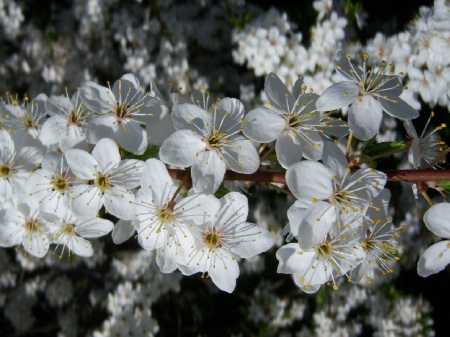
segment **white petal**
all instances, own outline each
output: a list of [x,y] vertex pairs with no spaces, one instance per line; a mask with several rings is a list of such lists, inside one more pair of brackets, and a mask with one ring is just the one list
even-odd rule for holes
[[440,203],[433,206],[429,209],[427,211],[424,215],[424,221],[428,229],[438,236],[444,238],[450,238],[450,203]]
[[106,235],[113,230],[114,224],[110,221],[105,219],[94,217],[96,218],[82,218],[78,220],[75,229],[78,235],[85,238],[95,238]]
[[265,82],[265,91],[270,101],[274,104],[272,107],[280,113],[287,113],[291,111],[294,104],[292,96],[278,76],[273,73],[269,73],[266,77]]
[[210,273],[211,279],[218,288],[229,293],[233,292],[235,288],[236,284],[236,280],[239,275],[239,266],[236,260],[232,257],[225,251],[224,253],[216,251],[215,254],[221,254],[221,257],[215,256],[211,265]]
[[358,100],[359,92],[360,88],[355,82],[349,81],[344,81],[332,85],[324,91],[316,103],[317,110],[322,111],[329,111],[345,107]]
[[305,212],[307,209],[304,204],[303,204],[297,200],[288,210],[287,215],[289,220],[290,230],[292,234],[296,237],[298,236],[298,230],[302,221],[303,221],[304,216]]
[[192,166],[191,172],[193,184],[194,191],[197,193],[213,194],[218,189],[220,185],[223,180],[224,175],[226,171],[226,166],[224,161],[220,159],[219,154],[215,151],[207,151],[199,154],[198,158],[195,161]]
[[129,220],[119,220],[115,225],[112,234],[112,238],[114,243],[118,245],[126,241],[132,236],[133,236],[136,231],[135,225],[133,225],[133,221]]
[[302,149],[302,153],[303,157],[309,160],[320,160],[323,152],[323,139],[319,131],[311,131],[309,135],[305,136],[306,135],[301,135],[303,139],[301,142]]
[[10,247],[19,244],[21,239],[21,235],[17,235],[20,229],[23,225],[23,216],[20,212],[15,209],[9,209],[0,211],[0,247]]
[[84,184],[77,186],[73,188],[72,198],[70,202],[70,207],[73,213],[77,216],[83,217],[84,216],[96,216],[99,210],[103,205],[103,198],[98,188],[97,188]]
[[97,170],[100,166],[96,159],[90,154],[85,151],[77,149],[72,149],[67,151],[65,155],[67,162],[69,166],[76,176],[82,179],[91,180],[96,177]]
[[272,110],[264,107],[260,107],[249,112],[244,119],[244,123],[243,132],[245,136],[257,142],[263,143],[267,143],[279,138],[280,132],[284,130],[286,126],[286,122],[284,118]]
[[164,163],[159,160],[155,159],[148,159],[145,163],[143,168],[143,172],[141,182],[141,189],[147,193],[152,193],[154,199],[158,202],[164,202],[166,198],[171,197],[175,190],[173,182],[170,176]]
[[305,211],[302,223],[300,225],[298,233],[299,246],[306,250],[310,249],[314,246],[324,241],[336,220],[336,211],[335,207],[328,203],[322,201],[312,205]]
[[39,138],[44,145],[49,145],[58,143],[62,139],[66,136],[67,132],[67,126],[68,128],[67,120],[61,116],[56,115],[49,118],[45,121],[43,125],[40,133]]
[[196,154],[197,154],[205,150],[206,144],[201,141],[201,136],[188,130],[181,130],[176,132],[167,139],[165,140],[160,149],[159,155],[162,161],[168,164],[183,167],[187,167],[191,166],[196,158]]
[[120,185],[121,188],[126,189],[133,189],[139,186],[141,182],[142,175],[144,162],[140,160],[134,159],[126,159],[121,161],[114,171],[110,173],[111,181],[113,185]]
[[223,132],[225,131],[230,134],[237,132],[241,129],[241,120],[244,116],[244,105],[238,99],[226,97],[219,101],[218,105],[220,110],[223,112],[220,117],[216,116],[215,125],[216,129],[219,129],[219,132]]
[[60,240],[56,243],[61,244],[65,244],[69,250],[70,251],[77,255],[85,257],[89,257],[93,255],[93,249],[91,243],[87,240],[83,238],[76,235],[70,235],[69,237],[65,236],[61,236]]
[[0,156],[1,160],[5,160],[5,162],[8,161],[13,158],[15,150],[15,146],[9,133],[10,132],[8,132],[4,130],[0,130],[0,145],[1,143],[0,150]]
[[41,257],[45,256],[48,250],[49,246],[49,241],[46,234],[40,231],[36,231],[26,236],[22,242],[25,250],[32,255],[37,257]]
[[302,147],[300,143],[298,135],[293,137],[292,132],[284,132],[284,134],[279,136],[276,143],[276,149],[277,157],[280,163],[283,167],[287,169],[292,165],[298,162],[302,159]]
[[274,243],[274,237],[272,233],[262,227],[252,223],[247,222],[243,222],[233,228],[235,238],[226,241],[230,244],[231,252],[243,258],[249,258],[266,251],[272,247]]
[[174,125],[177,130],[192,130],[202,136],[208,134],[210,127],[205,126],[208,124],[211,124],[211,120],[213,111],[208,112],[194,104],[178,104],[173,107],[172,118]]
[[347,191],[352,191],[354,195],[358,195],[358,199],[360,199],[360,204],[358,204],[358,201],[354,199],[353,203],[356,205],[362,205],[366,201],[371,201],[380,194],[384,187],[386,182],[387,178],[386,174],[380,171],[368,168],[364,168],[357,171],[351,176],[349,186],[347,187]]
[[292,243],[280,247],[276,253],[276,257],[279,262],[277,272],[280,273],[291,274],[299,272],[303,274],[310,267],[315,255],[315,252],[306,252],[300,248],[298,244]]
[[350,108],[348,114],[348,118],[350,131],[353,132],[355,137],[364,141],[368,140],[378,133],[382,118],[382,109],[381,104],[370,95],[366,95],[355,101]]
[[445,268],[450,262],[450,241],[444,240],[433,245],[426,250],[421,256],[418,263],[418,274],[423,277],[426,277],[430,275],[435,274],[439,272]]
[[417,118],[419,116],[419,112],[414,109],[409,105],[397,96],[388,97],[386,100],[383,96],[379,96],[378,100],[381,104],[384,111],[393,117],[398,118],[404,120],[408,120]]
[[256,149],[250,140],[249,140],[243,136],[235,136],[231,141],[223,145],[223,147],[220,151],[228,165],[228,168],[234,171],[239,173],[250,174],[256,172],[260,165],[260,158]]
[[103,138],[105,139],[100,140],[97,144],[92,151],[92,156],[96,159],[100,166],[99,171],[104,173],[108,172],[112,168],[120,163],[121,159],[120,153],[118,148],[114,140],[107,138]]
[[104,87],[88,80],[80,90],[80,95],[85,106],[94,113],[100,113],[105,114],[110,112],[115,105],[116,100],[112,92],[109,88]]
[[346,170],[349,166],[345,155],[339,147],[333,142],[328,141],[324,143],[324,150],[322,156],[322,160],[325,166],[331,170],[338,178],[338,181],[342,181],[347,174]]
[[87,127],[86,134],[86,138],[90,144],[95,144],[99,141],[104,138],[116,139],[117,134],[119,127],[116,117],[109,115],[98,115],[93,117],[89,123]]
[[134,205],[135,197],[133,193],[124,189],[120,189],[116,187],[113,190],[105,192],[104,197],[104,202],[105,208],[108,212],[117,217],[124,220],[130,220],[134,218],[135,212]]
[[313,198],[319,200],[329,199],[333,191],[332,179],[333,177],[332,172],[321,163],[310,161],[302,161],[289,167],[286,173],[286,180],[289,187],[292,192],[298,199],[307,203],[311,204]]
[[146,128],[148,139],[148,144],[155,146],[161,146],[164,141],[176,131],[170,114],[168,114],[159,121],[155,123],[147,123]]
[[186,226],[195,225],[201,225],[211,220],[214,215],[217,214],[221,206],[221,202],[216,198],[212,195],[198,194],[194,194],[183,199],[177,203],[174,209],[174,214],[177,221],[182,221]]
[[148,144],[147,139],[147,134],[144,128],[139,125],[141,124],[131,121],[126,124],[122,123],[119,128],[116,138],[121,147],[130,152],[134,154],[140,155],[144,153],[147,148]]

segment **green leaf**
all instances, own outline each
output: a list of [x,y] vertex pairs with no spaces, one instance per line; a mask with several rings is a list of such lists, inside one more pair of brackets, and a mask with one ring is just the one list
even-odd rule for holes
[[450,193],[450,180],[440,180],[442,181],[437,181],[438,185],[444,190],[445,190],[446,193]]
[[400,150],[406,147],[404,143],[404,141],[398,141],[396,142],[385,142],[374,144],[367,146],[367,143],[366,145],[362,151],[363,156],[368,156],[370,157],[379,156],[390,153],[391,152]]
[[140,160],[145,161],[148,159],[156,157],[156,156],[159,152],[159,149],[155,148],[147,148],[143,155],[136,155],[121,148],[122,155],[122,159],[136,159]]
[[230,192],[229,190],[222,186],[221,185],[217,191],[216,191],[214,195],[219,198],[223,197],[224,196]]

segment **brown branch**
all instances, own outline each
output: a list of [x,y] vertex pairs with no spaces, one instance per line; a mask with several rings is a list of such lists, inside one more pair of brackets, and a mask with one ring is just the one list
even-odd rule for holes
[[[422,170],[379,170],[387,174],[388,181],[417,183],[421,182],[445,180],[450,180],[450,170],[443,170],[426,169]],[[226,171],[225,180],[251,181],[256,182],[277,183],[286,184],[285,172],[276,172],[258,171],[252,174],[242,174],[231,171]],[[184,170],[169,169],[169,173],[172,178],[182,180],[191,172]]]

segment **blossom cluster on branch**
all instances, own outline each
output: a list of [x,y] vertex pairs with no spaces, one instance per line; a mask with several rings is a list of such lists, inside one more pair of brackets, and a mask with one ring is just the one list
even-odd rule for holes
[[[340,327],[328,320],[334,314],[338,323],[369,297],[369,288],[398,273],[395,263],[416,264],[420,277],[438,273],[450,263],[449,204],[434,202],[450,191],[450,172],[444,169],[449,148],[439,135],[447,131],[445,122],[435,126],[433,111],[420,137],[413,121],[427,114],[423,106],[449,106],[449,2],[437,0],[433,9],[424,8],[409,29],[389,38],[380,33],[365,44],[347,42],[348,20],[332,0],[315,0],[314,7],[319,13],[307,48],[293,22],[273,8],[266,12],[237,0],[183,5],[151,2],[149,9],[138,1],[125,10],[117,0],[78,0],[72,9],[82,29],[59,37],[46,50],[45,38],[38,29],[32,44],[0,64],[1,75],[18,77],[17,83],[28,84],[32,97],[8,93],[0,101],[0,247],[9,248],[0,250],[0,265],[10,266],[7,256],[13,254],[22,268],[35,271],[42,267],[74,269],[83,261],[90,269],[111,258],[113,281],[93,275],[108,284],[108,318],[93,336],[126,335],[152,335],[159,330],[150,308],[163,293],[179,289],[180,275],[197,275],[212,291],[235,292],[239,276],[266,268],[264,259],[271,254],[277,273],[291,275],[297,294],[344,289],[352,300],[348,304],[338,295],[330,295],[340,306],[315,311],[313,320],[319,325],[341,333]],[[267,320],[271,329],[280,329],[303,317],[305,301],[284,299],[274,292],[285,280],[280,274],[280,284],[262,279],[248,302],[253,322]],[[391,205],[399,202],[385,186],[388,181],[412,183],[412,199],[426,200],[431,206],[422,217],[427,228],[443,241],[414,250],[413,239],[420,215],[395,224]],[[5,28],[0,37],[12,43],[29,38],[20,27],[24,19],[16,0],[0,1],[0,24]],[[36,304],[40,281],[32,280],[16,292],[27,299],[0,298],[10,309],[7,317],[19,331],[20,312],[26,313]],[[48,284],[45,295],[52,308],[66,307],[73,293],[72,282],[63,275]],[[269,193],[288,198],[281,208],[273,197],[278,213],[263,216],[264,202],[254,211],[250,204]],[[264,76],[264,89],[257,95],[255,85],[233,70],[221,66],[232,59],[255,77]],[[108,256],[111,248],[103,247],[109,233],[115,245],[139,244],[141,251]],[[370,317],[373,328],[388,333],[395,330],[392,322]],[[110,73],[119,78],[113,83],[93,77],[109,67],[128,73]],[[0,290],[15,284],[16,269],[0,275]],[[381,159],[390,156],[403,160],[402,169],[384,169]],[[417,322],[393,315],[396,323],[418,331]],[[206,50],[221,54],[200,70]],[[228,58],[224,56],[225,44],[218,36],[232,36]],[[188,27],[198,23],[208,34],[206,39]],[[101,296],[91,290],[88,301],[102,304]],[[57,319],[76,322],[71,310]],[[87,48],[102,40],[102,48],[86,53]],[[427,315],[430,309],[419,300],[415,305]],[[358,26],[363,26],[363,12],[354,13]],[[353,336],[361,333],[361,326],[347,327]],[[268,312],[264,301],[274,302],[277,310]],[[226,97],[221,92],[240,92],[240,98]],[[23,332],[35,323],[24,319]],[[69,37],[75,41],[73,49],[66,49]],[[113,48],[119,47],[119,57],[113,56]],[[43,77],[42,86],[32,79]],[[68,85],[61,95],[61,83]],[[306,328],[298,336],[311,333]]]

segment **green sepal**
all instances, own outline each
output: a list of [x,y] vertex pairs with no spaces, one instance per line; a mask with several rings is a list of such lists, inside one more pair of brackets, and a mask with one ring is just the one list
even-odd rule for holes
[[446,193],[450,193],[450,180],[440,180],[442,181],[437,181],[437,183]]
[[121,147],[122,159],[136,159],[144,161],[151,158],[155,158],[159,152],[159,149],[157,148],[150,148],[150,147],[146,149],[146,151],[141,155],[137,155],[127,151],[122,148]]
[[381,156],[385,154],[387,154],[391,152],[400,150],[406,147],[403,140],[402,141],[390,142],[383,142],[375,144],[365,145],[361,152],[363,156],[373,157],[376,156]]
[[223,186],[218,187],[220,188],[213,194],[217,197],[220,198],[224,196],[230,192],[230,191]]

